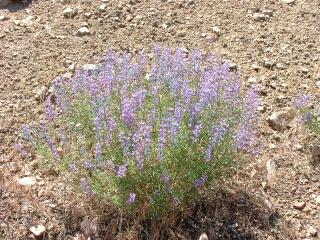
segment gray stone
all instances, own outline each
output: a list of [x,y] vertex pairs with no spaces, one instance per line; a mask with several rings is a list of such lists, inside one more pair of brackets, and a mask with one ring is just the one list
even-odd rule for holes
[[267,19],[268,17],[268,16],[262,13],[254,13],[253,15],[253,19],[257,21],[263,21]]
[[18,179],[17,182],[19,185],[26,186],[31,186],[35,184],[36,183],[36,179],[33,177],[25,177]]
[[76,16],[78,12],[78,9],[73,9],[69,7],[67,7],[63,12],[63,16],[66,18],[72,18]]
[[88,28],[86,27],[82,27],[78,30],[77,35],[80,36],[90,35],[90,32]]
[[285,130],[290,124],[295,117],[296,115],[295,110],[294,112],[293,108],[287,108],[287,109],[277,112],[273,113],[269,118],[268,121],[269,125],[272,129],[280,132],[281,131]]
[[305,208],[306,204],[305,202],[301,201],[297,202],[296,202],[292,205],[294,209],[301,210],[303,210]]
[[46,230],[45,226],[41,225],[36,225],[38,226],[34,226],[29,229],[31,233],[32,233],[36,236],[38,237],[42,236],[45,232]]

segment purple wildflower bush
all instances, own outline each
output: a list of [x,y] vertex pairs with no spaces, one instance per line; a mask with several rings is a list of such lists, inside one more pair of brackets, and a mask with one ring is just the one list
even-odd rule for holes
[[319,103],[313,110],[310,106],[312,102],[311,96],[307,95],[301,95],[296,99],[294,104],[300,115],[300,122],[305,125],[314,132],[315,132],[318,137],[319,139],[320,137],[320,107]]
[[201,51],[195,50],[187,56],[179,49],[172,53],[168,48],[155,47],[151,63],[146,56],[137,56],[134,60],[129,54],[118,54],[113,51],[109,51],[97,69],[89,71],[78,70],[72,79],[57,78],[55,82],[54,92],[45,102],[45,110],[46,120],[38,126],[24,127],[23,132],[25,137],[38,152],[60,169],[69,172],[88,197],[95,197],[114,204],[118,208],[131,211],[142,216],[160,216],[194,199],[202,188],[210,186],[214,181],[237,167],[243,153],[257,153],[256,138],[258,118],[256,110],[260,102],[253,88],[243,95],[240,78],[235,72],[231,72],[227,63],[214,56],[204,56]]

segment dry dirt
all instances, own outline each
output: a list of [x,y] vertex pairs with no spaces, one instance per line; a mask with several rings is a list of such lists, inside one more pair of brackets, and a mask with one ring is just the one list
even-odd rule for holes
[[[73,62],[78,67],[86,63],[93,63],[110,48],[133,53],[144,52],[148,54],[156,42],[171,47],[182,47],[186,49],[199,48],[219,54],[235,63],[238,71],[245,85],[257,84],[263,101],[261,133],[264,145],[263,153],[235,177],[233,187],[225,193],[218,191],[216,198],[218,202],[209,204],[189,219],[183,219],[180,228],[186,230],[184,235],[178,230],[170,236],[174,239],[194,239],[204,231],[213,239],[320,239],[320,189],[319,166],[311,165],[309,148],[315,137],[300,127],[296,118],[280,133],[268,127],[267,118],[273,113],[291,106],[294,99],[300,93],[310,93],[319,103],[320,87],[320,0],[296,0],[289,4],[282,0],[145,0],[105,1],[106,9],[100,8],[104,1],[66,0],[39,0],[29,4],[14,4],[0,10],[0,216],[0,239],[30,239],[35,238],[28,228],[41,224],[46,227],[45,237],[49,239],[81,239],[76,234],[84,234],[83,219],[92,215],[85,202],[75,200],[59,176],[46,170],[32,157],[23,157],[14,151],[13,147],[19,136],[21,125],[39,119],[42,113],[42,98],[56,76],[72,72],[70,66]],[[29,187],[18,185],[17,179],[27,176],[35,177],[36,183]],[[65,18],[63,12],[66,7],[79,10],[73,18]],[[91,34],[83,36],[76,35],[79,28],[86,25]],[[214,217],[203,226],[195,226],[198,217],[204,219]],[[270,170],[267,175],[267,161],[276,167],[274,171]],[[223,210],[224,216],[218,214]],[[100,238],[107,239],[100,234]]]

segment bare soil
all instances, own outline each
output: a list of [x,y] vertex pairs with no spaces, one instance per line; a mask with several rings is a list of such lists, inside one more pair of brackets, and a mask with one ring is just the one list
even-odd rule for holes
[[[290,4],[282,0],[141,0],[107,1],[105,10],[101,9],[102,1],[68,0],[39,0],[32,3],[13,3],[0,11],[0,239],[34,239],[28,228],[41,224],[46,227],[45,239],[85,239],[91,234],[99,234],[98,239],[111,239],[110,232],[120,229],[119,239],[136,239],[140,236],[148,240],[147,229],[139,229],[129,224],[120,228],[119,217],[107,212],[103,214],[106,218],[94,219],[100,208],[77,195],[66,185],[66,176],[60,176],[44,168],[34,156],[22,156],[14,150],[14,144],[19,138],[21,125],[41,118],[43,111],[42,101],[56,76],[64,74],[72,74],[71,64],[75,63],[77,67],[97,61],[109,48],[132,53],[150,53],[156,42],[171,48],[181,47],[187,50],[198,48],[218,54],[234,63],[245,85],[255,84],[260,91],[263,102],[261,133],[261,139],[264,144],[263,153],[247,163],[245,168],[232,179],[221,184],[220,188],[208,192],[210,201],[203,201],[190,208],[189,216],[182,216],[166,233],[166,239],[197,239],[203,231],[212,239],[320,239],[320,191],[319,166],[311,164],[310,147],[316,138],[300,126],[297,116],[284,131],[277,132],[269,127],[267,118],[273,113],[291,106],[297,95],[307,93],[313,96],[315,103],[319,104],[320,90],[320,0],[297,0]],[[28,187],[19,185],[17,179],[30,175],[36,179],[36,183]],[[266,164],[270,159],[276,164],[276,170],[268,180]],[[67,6],[78,10],[74,17],[64,18],[63,11]],[[90,35],[77,36],[77,30],[84,25],[88,27]],[[256,13],[265,13],[260,18]]]

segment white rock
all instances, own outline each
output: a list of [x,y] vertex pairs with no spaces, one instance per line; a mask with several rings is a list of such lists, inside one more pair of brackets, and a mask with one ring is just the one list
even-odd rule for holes
[[86,64],[82,66],[82,69],[86,71],[95,71],[99,69],[99,66],[95,64]]
[[257,109],[259,112],[264,113],[266,112],[266,107],[264,106],[259,106]]
[[229,65],[229,69],[237,69],[237,64],[233,63],[230,63]]
[[92,15],[92,13],[88,12],[83,14],[85,15],[84,16],[89,19]]
[[19,185],[27,186],[31,186],[35,184],[36,183],[36,179],[33,177],[25,177],[18,179],[17,182]]
[[208,240],[208,237],[206,233],[202,233],[198,240]]
[[281,0],[282,2],[288,4],[292,4],[296,2],[296,0]]
[[292,205],[294,209],[301,210],[303,210],[305,208],[306,204],[306,202],[300,201],[298,202],[296,202]]
[[301,72],[306,74],[309,73],[309,69],[305,67],[301,67]]
[[69,70],[73,72],[75,71],[75,68],[76,64],[75,63],[71,63],[68,67],[68,71]]
[[262,13],[267,16],[272,17],[273,15],[273,11],[271,10],[264,10]]
[[261,69],[260,68],[259,65],[255,64],[253,64],[252,67],[252,69],[257,71]]
[[66,18],[73,18],[75,15],[76,17],[77,11],[78,13],[77,9],[73,9],[69,7],[67,7],[63,12],[63,16]]
[[320,81],[317,81],[316,84],[317,87],[320,88]]
[[277,69],[282,70],[286,69],[285,65],[281,64],[282,63],[277,63],[276,66]]
[[257,79],[253,77],[249,77],[251,78],[248,78],[247,83],[252,84],[253,84],[257,83]]
[[43,101],[45,98],[47,91],[47,87],[45,86],[40,86],[36,88],[34,92],[35,92],[35,97],[38,101],[39,100]]
[[90,35],[90,32],[88,28],[86,27],[82,27],[78,30],[77,35],[80,36]]
[[104,11],[105,11],[107,6],[105,5],[107,4],[102,4],[101,6],[100,4],[99,10],[103,12]]
[[219,37],[221,34],[221,29],[217,27],[213,27],[212,30],[212,31],[218,35]]
[[20,21],[20,25],[23,26],[32,26],[33,24],[34,17],[33,16],[29,16],[24,19]]
[[39,237],[41,236],[45,233],[46,229],[45,226],[41,225],[36,225],[38,226],[34,226],[29,229],[31,233],[32,232],[35,236]]
[[310,226],[307,232],[307,236],[310,237],[316,237],[318,234],[317,229],[315,227],[311,226]]
[[8,19],[9,18],[3,15],[0,15],[0,21],[4,21]]
[[267,19],[268,17],[268,16],[262,13],[254,13],[253,15],[253,19],[259,21],[259,20],[262,21]]
[[267,179],[269,183],[273,181],[272,180],[274,179],[276,169],[276,165],[275,161],[271,160],[268,160],[266,165],[267,171]]

